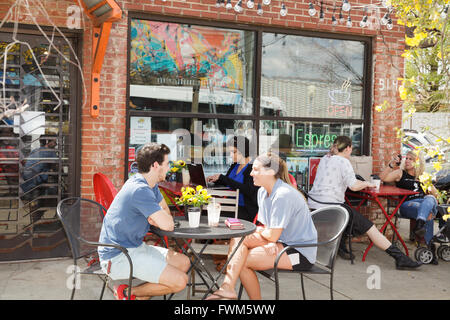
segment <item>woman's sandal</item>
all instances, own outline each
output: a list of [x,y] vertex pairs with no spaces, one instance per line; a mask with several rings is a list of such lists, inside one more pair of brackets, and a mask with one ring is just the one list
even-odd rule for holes
[[237,300],[237,297],[228,297],[220,294],[216,292],[217,293],[212,293],[211,295],[206,298],[206,300]]

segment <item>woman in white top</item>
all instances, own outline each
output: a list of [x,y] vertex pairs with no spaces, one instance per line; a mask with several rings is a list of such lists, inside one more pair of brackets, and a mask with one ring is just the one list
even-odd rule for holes
[[[267,270],[273,268],[277,255],[286,245],[317,242],[317,233],[305,200],[302,194],[288,183],[288,177],[286,163],[273,153],[267,153],[255,159],[251,175],[256,186],[261,186],[258,192],[258,219],[265,227],[259,226],[253,234],[246,237],[227,267],[227,272],[220,289],[208,297],[207,300],[230,299],[237,299],[235,288],[238,277],[251,300],[261,299],[261,293],[256,270]],[[281,269],[295,270],[311,268],[315,262],[317,247],[309,247],[287,250],[281,257],[277,266]],[[231,239],[230,244],[230,250],[239,243],[239,239]]]
[[[368,187],[376,187],[371,182],[357,180],[351,164],[349,160],[352,152],[352,141],[349,137],[343,136],[338,136],[334,142],[331,154],[324,156],[321,160],[319,164],[313,186],[309,194],[308,204],[311,209],[318,209],[328,205],[319,202],[339,204],[345,204],[345,193],[348,188],[353,191],[358,191]],[[372,222],[355,210],[350,210],[346,207],[350,214],[350,218],[346,233],[351,233],[357,235],[366,234],[375,245],[387,253],[395,259],[397,269],[418,268],[420,263],[413,261],[383,236]],[[345,248],[341,246],[340,251],[340,256],[344,256]],[[346,243],[342,240],[341,243]]]

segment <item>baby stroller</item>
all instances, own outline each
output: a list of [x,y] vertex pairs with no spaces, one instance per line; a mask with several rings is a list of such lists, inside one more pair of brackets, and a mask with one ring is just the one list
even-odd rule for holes
[[[437,256],[441,259],[447,262],[450,261],[450,219],[447,219],[447,221],[441,224],[439,230],[433,237],[431,241],[431,246],[436,246],[436,244],[440,244],[436,251]],[[418,247],[414,253],[416,260],[421,262],[424,264],[429,264],[433,259],[433,252],[430,248],[424,247]],[[448,213],[447,209],[450,205],[438,205],[438,217],[440,214],[440,219]],[[445,237],[438,237],[438,235],[442,235]],[[443,242],[442,238],[446,239]]]

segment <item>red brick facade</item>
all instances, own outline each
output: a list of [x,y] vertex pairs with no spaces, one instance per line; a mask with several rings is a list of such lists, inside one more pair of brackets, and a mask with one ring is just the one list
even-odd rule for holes
[[[129,11],[145,12],[170,16],[192,17],[214,21],[225,21],[239,24],[268,25],[291,29],[297,29],[344,34],[356,34],[373,38],[373,57],[371,144],[371,151],[374,161],[374,172],[380,172],[393,150],[400,150],[400,142],[393,128],[401,126],[401,108],[397,108],[381,113],[375,112],[375,106],[387,100],[394,106],[399,106],[400,102],[395,84],[403,74],[403,60],[401,56],[404,46],[404,28],[396,24],[396,18],[392,30],[388,30],[384,27],[371,29],[358,27],[364,11],[360,8],[350,10],[354,27],[348,28],[342,25],[335,26],[331,24],[331,10],[327,9],[325,21],[320,23],[317,16],[312,18],[308,15],[308,0],[283,0],[288,10],[287,17],[281,17],[279,13],[282,1],[272,0],[271,6],[264,6],[264,15],[258,16],[255,9],[244,9],[244,13],[238,14],[232,9],[215,8],[216,0],[169,0],[165,2],[161,0],[137,0],[135,1],[116,1],[123,10],[122,20],[113,24],[101,74],[100,115],[97,119],[91,118],[88,103],[82,109],[81,142],[81,196],[94,199],[92,179],[94,173],[102,172],[111,178],[114,185],[119,189],[124,182],[125,150],[127,66],[127,24]],[[53,22],[60,27],[68,28],[68,20],[72,17],[68,13],[68,7],[76,5],[77,1],[55,1],[41,0]],[[89,94],[90,80],[92,25],[87,16],[83,14],[84,21],[80,23],[80,28],[84,29],[82,57],[85,83]],[[14,1],[8,0],[0,5],[0,12],[7,12]],[[371,3],[371,0],[350,0],[351,5],[355,7]],[[32,24],[31,18],[25,14],[18,18],[22,24]],[[45,17],[35,17],[40,25],[51,25]],[[86,102],[90,96],[84,96]]]

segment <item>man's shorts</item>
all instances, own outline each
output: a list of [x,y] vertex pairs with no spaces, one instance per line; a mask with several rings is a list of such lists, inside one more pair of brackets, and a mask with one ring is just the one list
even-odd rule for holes
[[[162,272],[165,268],[167,264],[167,259],[168,249],[161,247],[148,245],[143,242],[138,248],[127,248],[130,257],[133,265],[133,277],[134,277],[143,281],[153,283],[159,283],[159,279]],[[109,260],[101,261],[102,270],[106,273],[108,266],[108,262],[111,261],[110,271],[109,275],[112,280],[128,279],[130,272],[128,258],[121,252],[120,254]]]

